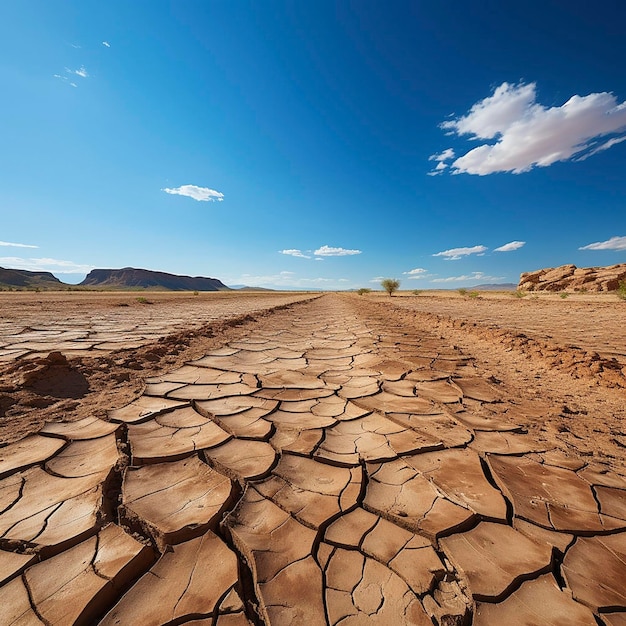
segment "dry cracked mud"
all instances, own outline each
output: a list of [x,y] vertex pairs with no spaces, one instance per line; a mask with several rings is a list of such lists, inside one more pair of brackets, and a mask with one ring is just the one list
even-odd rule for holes
[[[3,624],[274,625],[459,625],[626,625],[626,473],[619,444],[610,450],[576,443],[575,429],[541,428],[540,423],[560,409],[561,424],[577,415],[563,411],[558,390],[539,396],[485,365],[481,358],[388,303],[369,303],[356,297],[329,294],[276,312],[229,334],[199,355],[173,367],[148,372],[141,396],[102,415],[84,415],[73,421],[50,421],[36,432],[0,448],[0,617]],[[623,389],[601,387],[606,412],[593,417],[612,428],[624,416],[617,411]]]

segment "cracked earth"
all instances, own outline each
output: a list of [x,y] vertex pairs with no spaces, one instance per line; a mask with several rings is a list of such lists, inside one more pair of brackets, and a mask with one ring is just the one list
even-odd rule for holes
[[[457,327],[420,319],[408,306],[331,294],[293,304],[223,334],[191,359],[185,349],[175,364],[160,361],[142,378],[142,392],[126,403],[69,420],[49,420],[25,437],[0,448],[0,616],[3,624],[276,625],[348,625],[359,624],[441,626],[562,625],[625,626],[626,620],[626,472],[619,430],[625,389],[612,379],[586,388],[573,405],[567,387],[582,384],[569,373],[537,363],[505,373],[507,345],[496,348],[488,361],[478,338],[472,345]],[[595,429],[595,446],[579,433]]]

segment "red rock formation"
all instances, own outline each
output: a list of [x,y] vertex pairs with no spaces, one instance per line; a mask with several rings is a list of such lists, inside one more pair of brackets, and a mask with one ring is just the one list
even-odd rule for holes
[[521,274],[518,290],[527,291],[578,291],[585,290],[595,292],[613,291],[618,289],[620,282],[626,281],[626,264],[618,264],[606,267],[577,268],[573,263],[555,268],[549,268]]

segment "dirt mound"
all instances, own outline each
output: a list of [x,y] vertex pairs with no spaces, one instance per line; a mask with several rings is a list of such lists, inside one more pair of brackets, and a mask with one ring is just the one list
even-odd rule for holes
[[46,357],[19,362],[15,365],[14,370],[17,385],[30,390],[40,395],[51,396],[55,398],[81,398],[88,392],[89,388],[88,382],[83,374],[72,366],[61,352],[53,351]]
[[622,281],[626,281],[626,264],[618,264],[606,267],[597,267],[579,268],[571,263],[555,268],[549,268],[521,274],[518,289],[522,291],[551,291],[555,292],[566,291],[584,291],[599,292],[613,291],[618,289]]

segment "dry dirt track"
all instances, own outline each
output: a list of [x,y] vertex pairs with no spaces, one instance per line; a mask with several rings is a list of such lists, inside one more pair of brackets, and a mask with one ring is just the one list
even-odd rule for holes
[[[576,411],[563,404],[562,390],[555,388],[568,372],[545,372],[543,393],[519,385],[534,370],[531,362],[508,375],[506,356],[490,361],[457,329],[423,324],[413,312],[400,311],[390,302],[369,302],[356,296],[328,295],[269,315],[229,335],[203,355],[177,369],[161,371],[147,379],[143,395],[105,417],[47,424],[39,433],[0,449],[0,610],[3,624],[266,624],[571,625],[626,625],[626,481],[619,433],[621,388],[588,388],[576,398]],[[581,440],[574,422],[585,422],[606,446]],[[588,415],[591,407],[605,412]]]

